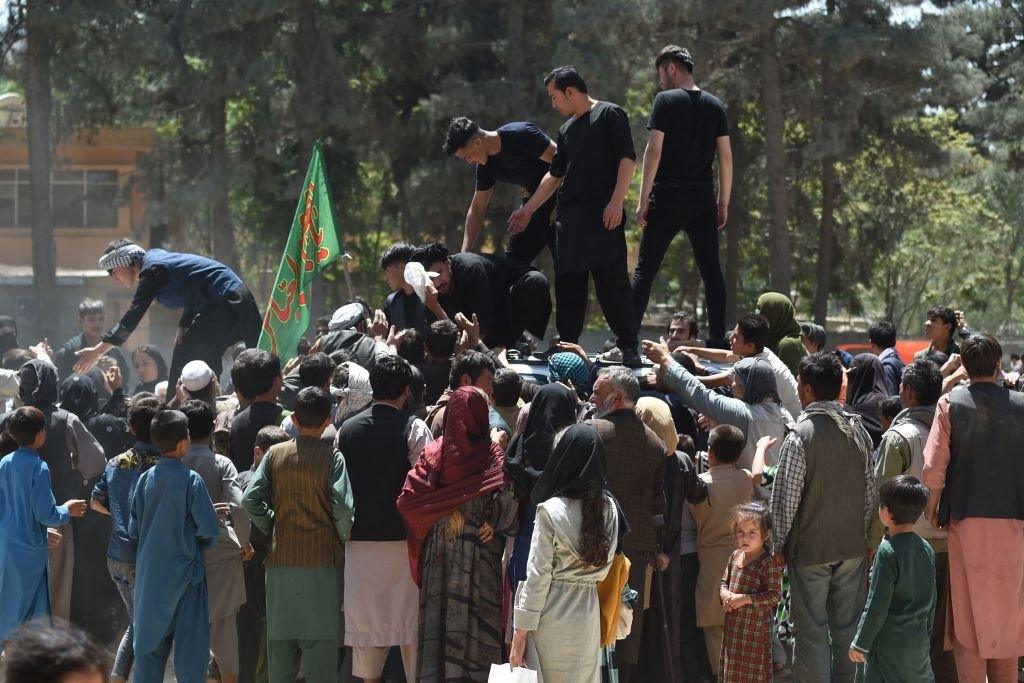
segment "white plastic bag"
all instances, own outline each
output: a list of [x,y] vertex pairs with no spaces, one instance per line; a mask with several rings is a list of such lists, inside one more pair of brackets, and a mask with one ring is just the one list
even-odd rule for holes
[[423,265],[419,262],[411,261],[406,264],[403,275],[405,282],[411,286],[422,302],[426,302],[426,286],[431,277],[436,277],[438,273],[430,271],[426,271]]
[[524,668],[518,668],[512,669],[509,663],[502,664],[492,664],[489,673],[488,683],[538,683],[538,676],[537,672]]

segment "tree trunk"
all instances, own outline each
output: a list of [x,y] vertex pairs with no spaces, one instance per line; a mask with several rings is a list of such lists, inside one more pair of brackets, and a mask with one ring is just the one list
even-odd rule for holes
[[511,93],[509,104],[512,111],[521,112],[527,110],[524,49],[524,24],[525,4],[524,0],[512,0],[507,5],[506,34],[506,63]]
[[821,181],[822,202],[819,235],[816,288],[813,309],[814,320],[817,324],[825,326],[828,306],[832,248],[834,229],[834,217],[836,186],[834,157],[829,156],[822,160]]
[[50,70],[50,56],[52,49],[49,18],[49,3],[38,0],[29,0],[27,7],[26,84],[27,126],[29,155],[33,283],[33,291],[36,316],[36,337],[56,339],[59,323],[58,319],[56,264],[57,253],[53,230],[50,194],[51,153],[50,142],[51,91]]
[[212,242],[214,258],[236,271],[240,269],[229,204],[229,188],[226,137],[226,99],[218,98],[210,104],[207,114],[210,133],[209,169],[210,185],[210,209],[212,229]]
[[764,129],[770,229],[769,236],[770,267],[769,284],[771,289],[789,296],[791,292],[790,241],[788,230],[788,193],[784,138],[785,116],[782,102],[780,68],[775,48],[774,31],[767,36],[762,54],[762,82],[761,103],[763,110],[763,123]]
[[319,46],[316,6],[314,0],[295,0],[296,28],[292,45],[293,55],[293,77],[295,84],[293,99],[290,108],[297,129],[296,132],[299,143],[298,157],[300,177],[304,177],[312,155],[313,145],[319,136],[318,124],[320,110],[318,106],[319,99],[317,84],[318,73],[317,54]]

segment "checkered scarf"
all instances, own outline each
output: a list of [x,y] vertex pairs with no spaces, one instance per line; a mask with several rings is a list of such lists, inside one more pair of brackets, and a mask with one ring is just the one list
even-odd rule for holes
[[126,244],[115,249],[103,255],[99,261],[99,267],[108,271],[122,267],[129,267],[141,261],[146,251],[135,244]]

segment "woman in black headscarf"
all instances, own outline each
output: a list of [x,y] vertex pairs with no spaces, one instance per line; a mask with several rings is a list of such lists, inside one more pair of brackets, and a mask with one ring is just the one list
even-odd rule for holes
[[881,423],[881,411],[882,401],[888,396],[885,384],[883,367],[878,357],[870,353],[862,353],[854,358],[848,372],[848,382],[846,411],[859,415],[872,440],[874,449],[879,446],[882,434]]
[[510,660],[515,665],[525,665],[551,680],[600,681],[601,617],[596,585],[607,576],[616,549],[620,522],[615,500],[607,490],[604,467],[605,449],[597,432],[591,425],[575,424],[560,433],[544,469],[533,489],[532,499],[537,506],[536,527],[532,539],[526,579],[515,596],[514,631]]
[[576,422],[577,397],[573,391],[561,383],[551,383],[540,387],[529,405],[529,412],[523,430],[517,434],[507,449],[505,459],[505,470],[513,484],[520,503],[520,527],[514,543],[508,571],[508,580],[512,589],[526,577],[526,566],[533,529],[535,509],[531,501],[531,494],[550,456],[555,435],[562,429]]
[[99,396],[94,382],[90,376],[76,373],[69,376],[60,386],[60,407],[69,413],[75,414],[102,446],[108,460],[129,450],[134,442],[127,419],[115,414],[117,401],[123,402],[123,392],[115,390],[110,399],[101,409],[99,405]]
[[146,392],[153,393],[159,383],[167,379],[168,373],[166,363],[159,348],[153,345],[144,345],[136,348],[132,354],[132,364],[140,381],[132,391],[131,395]]

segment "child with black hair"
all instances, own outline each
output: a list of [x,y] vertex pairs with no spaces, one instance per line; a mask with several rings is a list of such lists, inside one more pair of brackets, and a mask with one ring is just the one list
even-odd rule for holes
[[897,395],[885,398],[881,403],[881,409],[880,420],[881,430],[883,434],[888,431],[896,417],[902,410],[901,398]]
[[428,331],[424,336],[424,345],[425,361],[417,366],[424,378],[425,386],[424,402],[426,406],[433,406],[448,386],[451,370],[451,359],[454,354],[459,335],[459,330],[456,324],[450,320],[445,319],[436,321],[430,324]]
[[36,407],[20,407],[6,419],[5,441],[13,441],[18,448],[0,459],[0,597],[0,651],[12,630],[25,621],[41,617],[49,618],[51,612],[47,552],[49,527],[68,525],[72,517],[82,517],[86,510],[85,500],[70,500],[58,507],[51,487],[49,468],[37,453],[46,440],[46,417]]
[[734,507],[732,528],[738,549],[733,552],[721,581],[720,598],[726,612],[719,681],[723,683],[761,681],[769,683],[773,680],[772,659],[772,632],[774,608],[781,600],[781,566],[773,559],[771,551],[771,515],[763,503],[748,503]]
[[331,400],[321,388],[306,387],[297,396],[293,418],[300,431],[298,438],[271,447],[262,460],[243,497],[242,503],[254,524],[273,539],[266,563],[267,623],[269,676],[272,681],[295,681],[301,656],[307,682],[336,681],[339,617],[339,583],[338,568],[342,555],[342,542],[348,539],[353,522],[353,498],[344,458],[339,451],[320,439],[331,420]]
[[153,417],[150,427],[150,438],[162,456],[156,464],[141,475],[133,493],[128,527],[129,537],[138,542],[134,616],[135,682],[140,683],[162,683],[167,660],[173,644],[175,677],[182,683],[205,683],[210,646],[210,630],[206,579],[202,553],[217,540],[220,529],[218,518],[202,477],[181,463],[189,449],[188,417],[176,410],[161,410]]
[[494,408],[510,427],[514,428],[518,424],[520,412],[525,404],[520,397],[523,383],[522,377],[513,369],[505,367],[497,370],[494,376],[493,384]]
[[[130,537],[128,531],[132,492],[142,473],[150,469],[160,458],[160,454],[150,439],[150,427],[153,417],[162,407],[161,401],[153,394],[140,394],[131,399],[128,410],[129,427],[136,440],[131,449],[109,460],[103,473],[93,489],[90,504],[91,510],[111,516],[112,528],[107,549],[107,565],[110,576],[117,588],[125,605],[129,619],[133,619],[134,609],[133,597],[136,571],[136,543]],[[133,644],[134,632],[130,621],[116,652],[111,675],[115,681],[127,681],[134,658]]]
[[103,648],[91,639],[87,633],[73,626],[53,627],[40,627],[37,623],[18,629],[7,643],[3,665],[0,669],[0,679],[10,683],[102,683],[107,680],[108,657]]
[[232,418],[230,429],[230,456],[238,472],[244,471],[251,466],[254,441],[259,430],[268,425],[280,425],[286,414],[285,409],[277,400],[283,382],[281,362],[277,356],[265,350],[250,348],[240,354],[231,370],[231,376],[237,395],[248,404]]
[[719,673],[726,613],[720,596],[721,580],[736,547],[732,510],[736,506],[749,502],[754,490],[751,473],[737,464],[746,444],[746,437],[740,429],[731,425],[719,425],[712,430],[708,442],[708,470],[698,476],[707,485],[707,500],[692,506],[692,514],[697,530],[697,551],[699,566],[695,597],[696,601],[697,626],[704,629],[708,660],[715,675]]
[[876,552],[871,575],[870,590],[857,632],[849,651],[850,661],[866,664],[864,681],[934,681],[930,657],[930,636],[936,600],[935,573],[935,556],[931,546],[914,531],[914,526],[928,504],[929,491],[917,478],[907,475],[899,475],[885,482],[879,490],[879,515],[889,533]]

